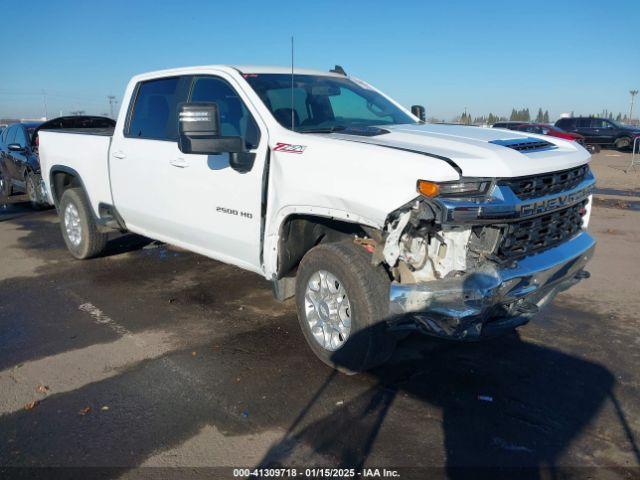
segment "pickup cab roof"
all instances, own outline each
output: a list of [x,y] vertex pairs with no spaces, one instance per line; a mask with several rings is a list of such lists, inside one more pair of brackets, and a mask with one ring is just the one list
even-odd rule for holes
[[[173,75],[192,74],[208,70],[213,70],[234,71],[241,74],[291,74],[291,67],[273,66],[241,65],[232,65],[214,64],[212,65],[203,65],[199,66],[183,67],[147,72],[133,77],[133,81]],[[294,75],[310,75],[327,76],[344,78],[344,75],[335,72],[295,67],[293,71]]]

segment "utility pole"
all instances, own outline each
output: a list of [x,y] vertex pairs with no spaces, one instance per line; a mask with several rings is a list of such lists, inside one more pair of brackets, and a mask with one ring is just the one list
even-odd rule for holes
[[117,103],[116,98],[114,95],[108,95],[107,97],[109,101],[110,111],[110,117],[113,118],[114,118],[114,107]]
[[49,119],[48,118],[47,105],[46,97],[46,93],[44,89],[42,91],[43,98],[44,116],[45,120]]
[[632,90],[630,90],[631,100],[630,104],[629,119],[629,123],[631,122],[633,113],[634,101],[635,97],[638,93],[638,90],[636,89]]

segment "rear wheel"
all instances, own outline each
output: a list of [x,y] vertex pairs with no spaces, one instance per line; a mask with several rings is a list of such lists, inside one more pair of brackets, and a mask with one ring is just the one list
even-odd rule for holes
[[25,180],[26,188],[26,192],[30,202],[32,208],[39,210],[47,207],[48,204],[44,197],[44,193],[41,186],[42,181],[40,175],[33,172],[28,172]]
[[622,137],[620,138],[619,138],[615,141],[615,145],[616,149],[621,150],[631,147],[631,138],[627,137]]
[[348,242],[322,244],[310,250],[301,261],[296,278],[296,300],[299,322],[308,344],[319,359],[328,365],[347,373],[363,371],[385,362],[392,355],[396,342],[395,337],[388,332],[385,320],[389,309],[389,280],[383,267],[371,265],[370,256],[360,247]]
[[87,259],[98,255],[104,250],[107,240],[107,235],[103,233],[99,232],[88,201],[82,189],[78,188],[71,188],[64,191],[59,204],[59,213],[61,230],[66,245],[71,254],[78,259]]

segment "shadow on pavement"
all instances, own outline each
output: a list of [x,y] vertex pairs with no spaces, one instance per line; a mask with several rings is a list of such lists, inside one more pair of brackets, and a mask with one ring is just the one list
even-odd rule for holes
[[6,221],[18,218],[35,212],[27,200],[26,202],[21,196],[18,200],[13,198],[7,199],[4,197],[0,197],[0,222]]
[[[334,467],[381,466],[375,461],[368,461],[392,405],[399,397],[408,395],[441,410],[447,477],[467,477],[479,467],[490,469],[526,468],[529,477],[547,476],[541,470],[547,470],[553,478],[558,460],[611,395],[614,378],[606,368],[555,350],[523,341],[515,334],[480,344],[457,345],[441,342],[429,343],[434,349],[422,353],[419,359],[400,360],[371,372],[377,383],[372,387],[317,421],[305,422],[305,415],[315,408],[324,386],[291,426],[287,434],[265,457],[260,466],[288,465],[297,458],[296,449],[306,443],[315,451],[335,461]],[[417,448],[407,447],[407,458],[422,453],[422,459],[413,466],[428,466],[433,454],[425,446],[429,444],[421,434],[423,418],[414,418],[406,424],[405,434],[416,436],[404,439],[402,430],[393,432],[397,441],[407,445],[414,443]],[[624,429],[626,422],[623,412],[619,409],[619,417]]]
[[[198,348],[197,355],[186,349],[140,363],[118,375],[63,394],[52,394],[33,410],[23,410],[0,417],[0,466],[94,466],[136,468],[152,455],[180,445],[197,434],[205,425],[213,425],[227,437],[289,428],[285,436],[270,448],[259,465],[354,467],[386,465],[424,467],[446,464],[446,473],[450,478],[469,477],[469,468],[529,468],[528,473],[536,479],[544,470],[556,472],[558,461],[610,396],[614,380],[610,372],[601,366],[551,349],[523,341],[514,335],[485,343],[464,345],[410,338],[387,366],[352,378],[330,371],[304,352],[290,350],[294,345],[301,349],[301,335],[277,336],[274,325],[228,337]],[[292,422],[292,412],[300,412]],[[100,478],[111,478],[107,471]]]

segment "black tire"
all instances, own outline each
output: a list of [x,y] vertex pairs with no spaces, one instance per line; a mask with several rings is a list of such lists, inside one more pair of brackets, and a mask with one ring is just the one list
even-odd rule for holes
[[49,205],[43,197],[42,191],[40,187],[41,179],[40,175],[30,171],[26,174],[25,180],[26,192],[30,202],[32,208],[36,210],[40,210],[48,207]]
[[627,148],[630,148],[632,144],[632,141],[630,137],[622,137],[617,139],[616,138],[615,145],[616,149],[619,150],[623,150]]
[[[66,245],[70,253],[77,259],[86,259],[94,257],[98,255],[104,250],[107,240],[107,235],[103,233],[99,232],[90,206],[82,189],[78,188],[71,188],[64,191],[59,204],[59,215],[62,234]],[[70,239],[65,219],[65,215],[70,205],[74,207],[79,219],[80,231],[79,242],[75,242]]]
[[601,146],[597,144],[590,144],[586,146],[589,152],[593,154],[601,153],[600,152],[601,150]]
[[[296,281],[296,302],[299,322],[307,343],[318,358],[326,364],[348,374],[364,371],[387,361],[393,352],[397,339],[388,331],[385,319],[389,314],[389,279],[383,267],[371,265],[370,255],[361,247],[349,242],[339,242],[319,245],[310,250],[303,258],[298,269]],[[348,339],[336,350],[325,349],[314,337],[306,317],[306,289],[311,276],[321,270],[330,272],[341,282],[349,298],[351,327]]]

